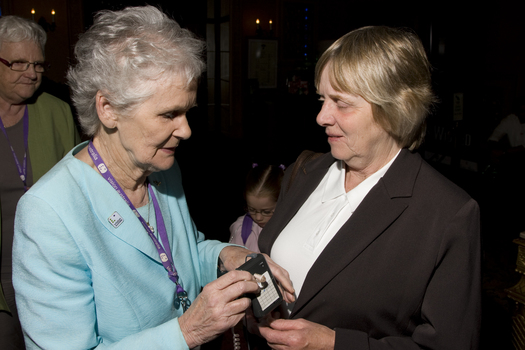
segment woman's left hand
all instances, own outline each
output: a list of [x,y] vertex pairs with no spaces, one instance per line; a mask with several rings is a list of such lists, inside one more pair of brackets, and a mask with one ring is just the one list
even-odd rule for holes
[[247,293],[255,293],[260,290],[253,275],[246,271],[231,271],[206,285],[191,305],[188,310],[181,315],[178,320],[181,331],[190,349],[210,341],[229,328],[235,326],[243,317],[246,310],[251,306],[251,299],[242,296]]
[[[274,276],[279,283],[283,297],[286,302],[290,303],[295,301],[294,289],[288,273],[286,270],[277,264],[266,254],[262,254],[265,258]],[[246,255],[255,253],[255,252],[236,246],[230,246],[223,248],[220,254],[220,258],[224,266],[227,271],[234,270],[246,262]]]
[[335,331],[325,326],[302,319],[269,319],[267,322],[261,323],[259,327],[259,333],[267,340],[268,344],[272,349],[279,350],[295,350],[293,349],[323,350],[334,349],[335,343]]

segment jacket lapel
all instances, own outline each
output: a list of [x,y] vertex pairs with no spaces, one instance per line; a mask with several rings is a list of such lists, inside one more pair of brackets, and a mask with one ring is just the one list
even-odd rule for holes
[[302,289],[291,316],[293,317],[326,285],[342,270],[351,263],[357,257],[402,214],[408,206],[408,202],[411,195],[413,186],[421,161],[420,157],[412,154],[403,149],[383,178],[377,183],[363,200],[351,217],[341,228],[314,263],[307,276]]
[[[300,174],[295,178],[286,195],[286,200],[278,204],[274,214],[261,233],[259,237],[259,247],[262,252],[266,252],[269,256],[274,242],[282,231],[308,198],[311,193],[318,185],[335,159],[328,153],[306,164],[307,182],[301,177],[305,175]],[[283,196],[282,192],[279,196]],[[298,170],[301,172],[304,170]]]
[[[132,246],[160,263],[160,259],[157,251],[151,239],[138,219],[127,204],[105,179],[97,174],[91,174],[95,171],[86,164],[82,163],[85,184],[84,189],[93,206],[93,209],[99,221],[106,229],[108,234],[114,235],[124,242]],[[119,220],[120,217],[122,221],[118,226],[114,220]],[[140,234],[132,234],[132,232],[140,229]],[[109,219],[115,214],[112,221]]]

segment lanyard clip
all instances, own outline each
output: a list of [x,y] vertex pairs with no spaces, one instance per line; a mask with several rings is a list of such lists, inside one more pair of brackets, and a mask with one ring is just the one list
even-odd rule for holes
[[187,295],[187,294],[186,290],[182,292],[178,292],[174,301],[174,305],[176,309],[179,309],[182,304],[183,312],[186,312],[191,305],[191,302]]

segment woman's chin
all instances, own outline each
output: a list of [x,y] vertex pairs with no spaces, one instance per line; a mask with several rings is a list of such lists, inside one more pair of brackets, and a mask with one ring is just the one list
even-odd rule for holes
[[169,170],[174,164],[174,157],[171,157],[171,159],[165,159],[161,162],[159,162],[151,163],[145,166],[142,166],[143,169],[147,169],[148,172],[156,172]]

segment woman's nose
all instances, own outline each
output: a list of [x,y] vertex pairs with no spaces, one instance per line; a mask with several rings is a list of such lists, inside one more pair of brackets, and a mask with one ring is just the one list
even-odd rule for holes
[[28,68],[24,73],[26,76],[32,79],[36,79],[37,77],[37,72],[36,72],[34,64],[30,64]]
[[332,117],[332,113],[326,101],[325,101],[322,106],[321,110],[318,114],[316,118],[316,122],[321,126],[329,125],[333,119]]
[[192,132],[188,122],[187,117],[185,114],[177,127],[175,131],[174,129],[173,136],[174,136],[183,140],[187,139],[191,136]]

